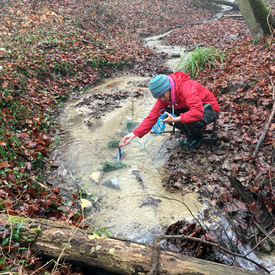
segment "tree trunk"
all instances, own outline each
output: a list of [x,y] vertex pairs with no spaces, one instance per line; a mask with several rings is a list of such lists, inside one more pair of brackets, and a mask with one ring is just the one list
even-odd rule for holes
[[274,18],[271,12],[264,3],[263,0],[237,0],[240,9],[244,19],[249,29],[253,36],[255,41],[256,41],[260,40],[263,36],[267,34],[271,34],[272,32],[274,22]]
[[[47,257],[63,259],[69,262],[77,262],[108,271],[120,274],[146,274],[152,269],[152,258],[153,250],[151,247],[125,240],[104,237],[100,237],[96,234],[68,225],[64,223],[41,219],[37,220],[24,219],[4,215],[0,215],[0,222],[6,226],[23,221],[23,225],[20,231],[20,238],[30,238],[35,239],[32,245],[32,250],[38,252]],[[173,275],[174,274],[199,274],[218,275],[223,274],[246,275],[253,274],[255,275],[260,273],[224,265],[184,256],[180,254],[161,250],[159,258],[159,274]]]

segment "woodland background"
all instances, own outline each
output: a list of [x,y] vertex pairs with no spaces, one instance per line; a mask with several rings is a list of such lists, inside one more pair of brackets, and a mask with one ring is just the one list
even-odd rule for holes
[[[62,107],[64,100],[81,96],[87,88],[97,84],[104,78],[125,73],[133,73],[150,76],[160,73],[171,73],[163,65],[167,56],[148,49],[141,42],[141,38],[174,29],[165,39],[165,43],[172,45],[181,45],[191,48],[198,45],[214,46],[225,53],[224,63],[205,68],[195,78],[215,94],[222,110],[216,133],[214,154],[208,154],[209,138],[198,153],[183,151],[178,147],[173,150],[167,168],[167,176],[163,183],[168,189],[197,192],[212,205],[221,207],[225,211],[238,217],[242,225],[242,230],[248,230],[254,218],[261,224],[264,210],[273,220],[274,214],[274,139],[275,123],[272,119],[262,145],[255,154],[256,145],[273,110],[275,101],[274,80],[275,74],[274,33],[256,44],[244,21],[232,19],[228,16],[212,21],[216,9],[209,1],[167,1],[163,0],[143,1],[72,1],[19,1],[13,0],[0,2],[0,105],[1,109],[0,120],[0,211],[5,214],[34,218],[44,218],[62,221],[85,228],[89,227],[83,218],[77,194],[72,194],[70,199],[61,197],[59,187],[50,185],[44,176],[45,168],[55,169],[58,165],[51,160],[51,153],[59,139],[55,119]],[[0,236],[2,241],[0,266],[1,270],[30,275],[44,264],[43,259],[32,253],[30,246],[31,240],[19,244],[19,228],[11,230],[1,218]],[[235,192],[229,177],[237,179],[255,199],[247,203]],[[56,274],[69,274],[78,271],[65,265],[60,266],[50,263],[39,271],[51,272],[54,265]],[[266,1],[274,13],[274,1]],[[270,231],[274,224],[269,224]]]

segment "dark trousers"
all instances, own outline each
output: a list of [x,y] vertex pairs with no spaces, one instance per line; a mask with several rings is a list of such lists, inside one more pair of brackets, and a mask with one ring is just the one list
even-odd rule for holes
[[[201,120],[190,123],[183,124],[179,122],[174,123],[174,125],[170,124],[171,125],[187,134],[189,136],[198,137],[202,136],[202,128],[207,125],[213,122],[219,117],[219,112],[213,110],[211,104],[205,104],[204,107],[204,115],[202,119]],[[184,113],[188,111],[185,109],[176,109],[175,108],[174,113],[176,116],[180,116],[180,113]],[[172,108],[169,106],[166,108],[167,112],[172,113]]]

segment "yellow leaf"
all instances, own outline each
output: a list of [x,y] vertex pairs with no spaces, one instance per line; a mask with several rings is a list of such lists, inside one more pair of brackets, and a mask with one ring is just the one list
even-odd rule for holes
[[101,237],[97,234],[94,232],[93,235],[88,235],[88,238],[91,240],[96,239],[100,239]]
[[81,199],[81,207],[82,209],[87,208],[93,207],[92,206],[92,204],[89,200],[85,199]]

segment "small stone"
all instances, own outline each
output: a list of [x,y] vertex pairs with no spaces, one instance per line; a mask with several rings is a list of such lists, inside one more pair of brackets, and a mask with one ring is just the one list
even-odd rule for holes
[[91,208],[93,205],[92,204],[89,200],[85,199],[81,199],[81,207],[82,209],[87,208]]
[[113,188],[114,189],[121,190],[119,180],[118,182],[118,178],[112,178],[114,179],[110,179],[103,182],[102,185]]
[[66,170],[65,168],[62,172],[61,176],[62,174],[62,176],[66,176],[68,172],[67,168]]
[[96,183],[100,183],[102,179],[102,172],[98,171],[97,172],[93,172],[90,176],[91,179]]

